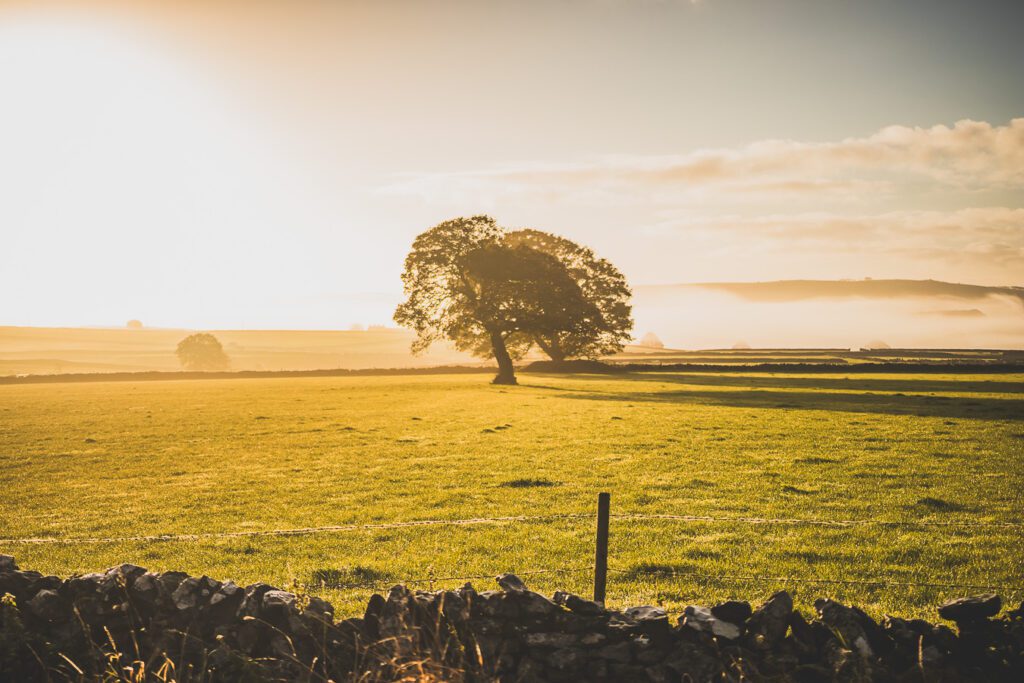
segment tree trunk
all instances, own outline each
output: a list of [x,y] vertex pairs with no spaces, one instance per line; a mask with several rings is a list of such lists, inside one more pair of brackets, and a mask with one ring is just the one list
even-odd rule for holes
[[546,340],[538,334],[534,339],[543,352],[548,355],[550,359],[556,363],[560,363],[564,361],[566,356],[562,350],[557,338]]
[[491,332],[490,335],[493,353],[499,367],[499,371],[492,384],[516,385],[517,381],[514,372],[514,367],[511,357],[508,352],[503,338],[500,332]]

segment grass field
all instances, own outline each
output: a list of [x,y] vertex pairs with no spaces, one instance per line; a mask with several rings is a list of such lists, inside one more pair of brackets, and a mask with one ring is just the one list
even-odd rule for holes
[[[613,512],[737,517],[990,523],[1020,522],[1024,469],[1024,375],[665,374],[614,376],[523,375],[519,387],[497,388],[478,375],[175,381],[0,386],[0,538],[72,538],[245,531],[359,523],[594,512],[597,491],[611,491]],[[933,615],[935,604],[971,591],[955,588],[749,581],[736,576],[1005,586],[1004,598],[1024,599],[1024,532],[1020,526],[824,526],[616,518],[612,520],[610,604],[663,604],[672,610],[729,597],[755,600],[786,587],[804,605],[822,594],[857,603],[874,614]],[[22,567],[66,575],[125,562],[252,582],[260,580],[323,594],[348,614],[360,611],[370,588],[338,589],[331,585],[440,577],[435,586],[462,585],[449,577],[492,576],[499,572],[570,568],[570,572],[526,577],[534,589],[588,591],[594,521],[587,517],[527,522],[342,531],[315,535],[33,545],[0,541],[0,552],[15,555]]]

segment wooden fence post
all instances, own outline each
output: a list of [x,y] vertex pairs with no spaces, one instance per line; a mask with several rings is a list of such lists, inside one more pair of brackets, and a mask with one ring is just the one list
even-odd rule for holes
[[608,549],[610,494],[601,492],[598,498],[597,530],[594,572],[594,601],[603,605],[605,601],[606,590]]

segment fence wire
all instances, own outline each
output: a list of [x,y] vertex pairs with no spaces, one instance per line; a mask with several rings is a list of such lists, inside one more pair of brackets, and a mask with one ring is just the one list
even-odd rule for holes
[[670,520],[691,522],[729,523],[775,525],[798,525],[844,527],[863,526],[911,527],[955,527],[1024,528],[1024,522],[1017,521],[1007,522],[994,522],[963,520],[959,521],[895,520],[882,520],[872,519],[850,520],[807,519],[795,518],[769,518],[689,515],[627,513],[609,515],[613,519],[656,520]]
[[[813,579],[801,577],[750,575],[727,575],[698,572],[668,572],[658,569],[622,569],[609,567],[607,571],[632,578],[647,576],[657,579],[690,579],[705,582],[719,582],[773,584],[842,585],[887,588],[932,588],[966,590],[990,590],[1012,595],[1020,593],[1024,589],[994,584],[966,584],[931,582],[895,581],[884,579],[853,580],[841,579]],[[370,589],[384,591],[395,585],[415,585],[485,580],[494,580],[500,573],[468,576],[431,576],[419,578],[398,578],[389,582],[375,581],[344,583],[318,582],[310,583],[307,587],[343,590]],[[588,574],[593,571],[593,567],[562,567],[538,570],[511,572],[520,578],[541,575],[560,575],[578,573]]]
[[550,521],[560,519],[591,518],[590,514],[554,514],[535,516],[514,516],[449,520],[425,520],[296,528],[286,529],[196,533],[144,535],[119,537],[80,537],[58,538],[53,537],[0,539],[0,544],[60,544],[180,541],[190,541],[211,538],[242,538],[266,536],[296,536],[353,531],[379,530],[423,526],[465,526],[485,524]]
[[[115,537],[70,537],[0,538],[0,544],[87,544],[137,542],[185,541],[224,538],[242,538],[266,536],[294,536],[426,526],[463,526],[525,522],[529,523],[573,519],[592,519],[594,515],[587,513],[568,513],[563,514],[484,517],[450,520],[441,519],[323,526],[251,531],[162,534]],[[880,526],[884,527],[923,528],[935,527],[948,528],[1024,528],[1024,521],[997,522],[975,521],[880,520],[876,519],[844,520],[785,518],[766,518],[733,516],[620,513],[610,515],[611,519],[766,525],[782,525],[835,527]]]
[[485,575],[465,576],[432,576],[421,578],[405,578],[395,579],[389,582],[375,581],[348,583],[315,582],[306,585],[310,587],[323,588],[338,590],[369,589],[384,591],[395,585],[419,585],[426,584],[431,585],[444,582],[457,582],[487,580],[495,580],[501,573],[511,573],[521,578],[538,575],[585,573],[589,574],[593,567],[564,567],[548,569],[494,573]]
[[1020,589],[1011,587],[991,584],[962,584],[927,582],[895,581],[883,579],[858,580],[848,579],[813,579],[801,577],[780,577],[753,575],[722,575],[697,572],[668,572],[658,569],[621,569],[609,567],[607,571],[632,576],[649,576],[657,578],[685,578],[727,582],[748,583],[785,584],[842,585],[884,587],[942,588],[968,590],[996,590],[1017,593]]
[[[563,520],[593,519],[592,513],[567,513],[562,514],[479,517],[452,520],[438,519],[226,532],[164,534],[115,537],[80,537],[62,538],[52,537],[0,539],[0,545],[62,545],[143,542],[195,541],[207,539],[302,536],[306,535],[419,527],[463,526],[522,523],[542,523]],[[716,523],[758,525],[788,525],[845,528],[869,526],[914,528],[1024,528],[1024,521],[995,522],[963,520],[949,521],[861,519],[853,520],[743,517],[739,516],[620,513],[609,515],[613,520],[668,521],[691,523]],[[988,584],[966,584],[931,582],[897,581],[885,579],[820,579],[786,576],[712,574],[694,571],[690,572],[667,571],[657,567],[625,569],[608,567],[609,572],[634,578],[644,576],[659,579],[688,579],[698,581],[773,584],[839,585],[892,588],[932,588],[966,590],[993,590],[1013,594],[1022,592],[1021,588]],[[306,584],[310,587],[340,590],[370,589],[383,591],[396,584],[418,585],[495,579],[495,575],[407,577],[386,584],[380,580],[334,584],[327,582]],[[514,572],[521,577],[591,572],[593,567],[558,567],[545,569]]]

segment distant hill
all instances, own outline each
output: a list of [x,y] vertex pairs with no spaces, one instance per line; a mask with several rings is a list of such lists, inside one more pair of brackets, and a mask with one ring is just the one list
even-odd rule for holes
[[939,297],[978,300],[991,296],[1007,296],[1014,297],[1024,302],[1024,287],[1007,286],[999,287],[945,282],[933,280],[876,279],[859,280],[788,280],[744,283],[740,282],[719,282],[646,286],[635,287],[638,293],[657,294],[667,294],[684,290],[702,289],[726,292],[749,301],[760,302],[791,302],[811,299],[832,298],[864,298],[887,299],[911,297]]

